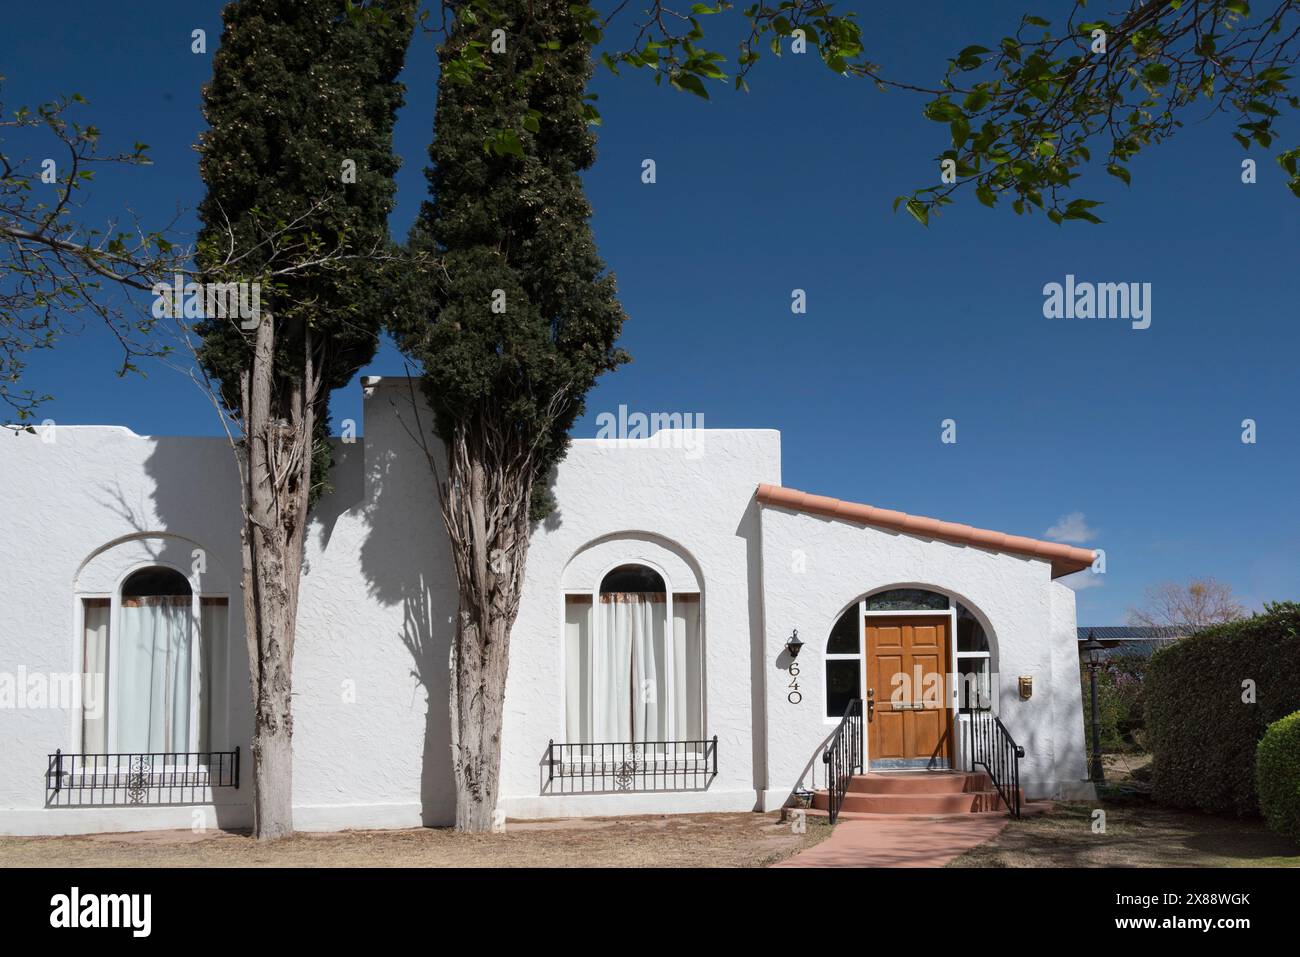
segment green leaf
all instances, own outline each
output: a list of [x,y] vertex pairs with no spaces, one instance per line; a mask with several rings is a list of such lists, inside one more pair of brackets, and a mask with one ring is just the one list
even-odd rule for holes
[[970,125],[968,120],[963,116],[959,116],[950,123],[950,131],[954,148],[960,149],[970,137]]
[[522,144],[514,130],[510,129],[502,129],[489,141],[488,146],[492,152],[499,156],[504,155],[514,155],[522,158],[524,154]]
[[1126,185],[1131,185],[1131,173],[1124,167],[1111,163],[1106,168],[1108,173],[1113,176],[1120,179],[1126,183]]
[[927,104],[923,111],[923,115],[936,122],[951,122],[963,116],[961,108],[945,98],[940,98]]
[[709,99],[709,94],[699,77],[689,73],[679,73],[669,79],[674,88],[692,93],[704,99]]
[[1153,62],[1148,64],[1142,69],[1141,74],[1144,80],[1154,85],[1162,85],[1168,82],[1170,78],[1170,73],[1169,69],[1165,64],[1158,62]]
[[924,204],[916,200],[909,200],[906,205],[907,210],[918,222],[924,226],[928,226],[928,211]]

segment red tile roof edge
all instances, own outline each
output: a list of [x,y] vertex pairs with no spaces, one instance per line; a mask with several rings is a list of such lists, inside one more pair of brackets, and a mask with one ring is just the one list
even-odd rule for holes
[[831,517],[987,549],[1022,554],[1050,561],[1053,578],[1079,571],[1091,566],[1096,557],[1094,550],[994,531],[922,516],[904,513],[807,493],[793,489],[764,483],[757,487],[757,501],[762,504]]

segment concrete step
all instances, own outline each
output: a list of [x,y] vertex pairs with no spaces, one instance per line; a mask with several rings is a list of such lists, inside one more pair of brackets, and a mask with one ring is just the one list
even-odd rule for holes
[[[995,792],[948,793],[926,794],[872,794],[857,792],[850,792],[845,795],[841,808],[845,811],[869,813],[906,814],[939,814],[972,813],[984,810],[993,810],[1000,806],[1000,800]],[[825,792],[816,792],[813,801],[815,808],[829,808],[829,795]]]
[[[852,777],[840,809],[842,814],[865,814],[934,815],[1006,812],[1007,808],[986,772],[876,772]],[[813,810],[829,810],[829,794],[825,789],[813,793]],[[1021,805],[1025,804],[1022,790]]]
[[[956,817],[961,818],[973,816],[992,818],[1001,818],[1007,815],[1006,809],[999,804],[998,810],[975,812],[961,812],[957,814],[935,814],[931,813],[909,814],[858,812],[841,810],[838,820],[914,820],[918,821],[950,819]],[[1052,802],[1048,801],[1022,802],[1022,816],[1027,817],[1046,813],[1052,808]],[[805,809],[808,817],[824,819],[828,817],[829,809],[812,807]]]
[[849,791],[876,794],[924,794],[957,793],[993,790],[992,782],[985,772],[933,771],[907,772],[878,772],[856,775],[850,780]]

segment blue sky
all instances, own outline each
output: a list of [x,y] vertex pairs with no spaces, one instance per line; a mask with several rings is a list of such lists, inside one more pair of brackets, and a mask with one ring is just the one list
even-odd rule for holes
[[[1193,125],[1135,162],[1131,189],[1094,169],[1080,194],[1104,200],[1102,226],[1064,226],[985,209],[967,196],[927,229],[890,209],[893,196],[933,181],[946,127],[921,118],[922,100],[830,74],[814,57],[787,55],[760,64],[746,96],[717,85],[711,102],[652,86],[647,74],[596,75],[602,113],[598,164],[586,175],[597,245],[617,278],[629,321],[621,341],[635,361],[597,385],[574,435],[595,435],[597,414],[618,409],[693,412],[710,428],[775,428],[783,432],[783,483],[807,491],[1039,537],[1065,516],[1081,512],[1088,545],[1106,548],[1109,573],[1079,593],[1080,624],[1118,624],[1148,584],[1208,575],[1227,581],[1250,606],[1300,593],[1297,255],[1300,213],[1270,155],[1236,146],[1224,117]],[[136,212],[146,223],[191,229],[202,190],[192,145],[203,126],[198,103],[220,32],[219,3],[138,1],[128,4],[74,3],[59,17],[31,3],[7,9],[0,49],[5,109],[76,91],[110,146],[150,143],[153,167],[101,173],[86,213],[93,219]],[[208,400],[181,375],[157,365],[146,378],[116,379],[113,342],[92,326],[30,362],[28,386],[57,396],[43,414],[61,423],[121,423],[142,434],[204,434],[220,429]],[[1010,32],[1023,11],[1053,17],[1067,0],[998,0],[979,4],[858,5],[872,58],[899,79],[933,83],[956,49]],[[420,35],[407,58],[407,98],[395,139],[404,160],[392,230],[403,237],[419,205],[435,92],[434,41]],[[1152,328],[1138,332],[1122,322],[1044,320],[1042,287],[1069,273],[1081,280],[1152,283]],[[364,374],[403,374],[402,358],[387,345]],[[335,421],[360,414],[358,388],[335,395]],[[1259,184],[1240,183],[1240,160],[1249,154],[1258,162]],[[190,53],[190,30],[208,30],[209,55]],[[1241,420],[1258,421],[1258,444],[1241,443]],[[940,421],[957,420],[957,444],[940,443]],[[807,290],[808,313],[791,314],[791,290]],[[657,161],[657,184],[640,182],[643,159]]]

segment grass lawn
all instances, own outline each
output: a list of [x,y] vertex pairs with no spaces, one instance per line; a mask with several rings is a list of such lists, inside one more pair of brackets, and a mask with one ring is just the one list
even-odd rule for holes
[[[1059,804],[1048,813],[1011,822],[998,836],[951,861],[949,867],[1246,867],[1265,866],[1300,867],[1300,845],[1273,833],[1259,819],[1235,819],[1161,807],[1143,799],[1110,799],[1098,802]],[[1097,807],[1106,811],[1105,833],[1093,833],[1092,815]]]
[[248,836],[216,831],[195,834],[188,831],[136,832],[128,834],[30,838],[0,838],[0,867],[351,866],[462,867],[764,867],[825,839],[831,828],[811,818],[805,835],[796,835],[773,814],[730,813],[509,822],[506,834],[466,835],[439,828],[298,835],[275,844],[260,844]]

